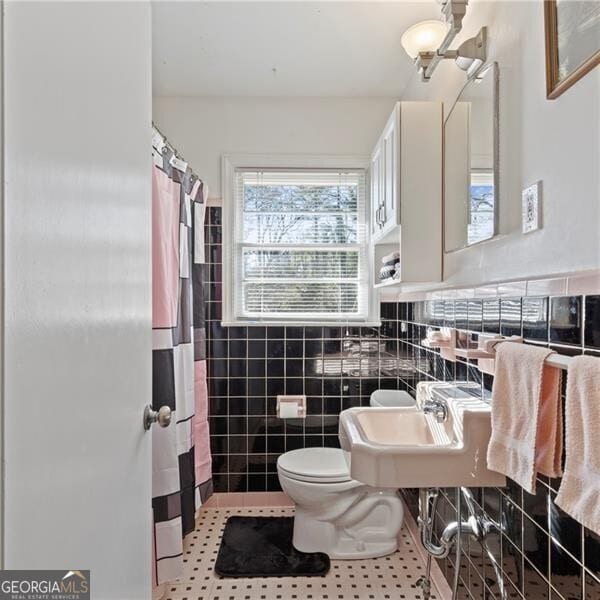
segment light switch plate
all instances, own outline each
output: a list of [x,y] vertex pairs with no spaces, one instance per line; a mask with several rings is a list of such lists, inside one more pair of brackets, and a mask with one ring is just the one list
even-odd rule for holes
[[522,232],[526,234],[541,228],[541,213],[542,191],[542,181],[537,181],[536,183],[522,190]]

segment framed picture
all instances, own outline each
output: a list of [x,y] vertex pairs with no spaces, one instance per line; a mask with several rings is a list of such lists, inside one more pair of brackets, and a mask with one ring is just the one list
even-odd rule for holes
[[600,2],[596,0],[544,0],[546,64],[547,98],[554,100],[600,63]]

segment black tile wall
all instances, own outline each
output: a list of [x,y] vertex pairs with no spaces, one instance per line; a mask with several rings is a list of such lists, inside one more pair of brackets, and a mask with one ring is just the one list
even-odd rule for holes
[[503,298],[500,302],[500,312],[501,322],[500,333],[504,336],[520,336],[522,332],[522,302],[521,298]]
[[[338,416],[341,411],[352,406],[368,405],[371,392],[380,388],[396,389],[417,375],[411,361],[402,359],[398,352],[398,304],[383,305],[381,328],[335,327],[221,327],[222,285],[221,208],[210,208],[207,212],[206,253],[210,261],[206,286],[207,311],[208,375],[211,443],[215,491],[220,492],[280,490],[276,468],[277,457],[285,451],[311,446],[338,446]],[[277,394],[305,394],[307,398],[307,418],[302,420],[280,420],[275,415]]]
[[[209,358],[208,363],[211,442],[215,491],[279,491],[276,458],[285,451],[312,446],[337,446],[338,412],[352,406],[367,405],[371,392],[379,388],[402,389],[414,393],[417,383],[424,380],[471,381],[481,386],[481,395],[488,398],[494,378],[480,373],[474,364],[460,359],[455,363],[442,359],[437,352],[420,346],[429,326],[450,326],[471,333],[489,332],[523,336],[527,342],[550,345],[557,351],[572,354],[600,351],[600,295],[562,297],[482,298],[382,304],[380,328],[330,327],[224,327],[220,326],[222,290],[221,210],[211,207],[207,214],[207,255],[210,260],[209,277],[206,283]],[[489,517],[501,525],[499,533],[489,541],[490,556],[474,541],[464,543],[460,567],[459,598],[467,600],[503,600],[509,598],[532,600],[600,600],[600,538],[562,512],[554,502],[560,481],[539,477],[535,496],[528,494],[512,481],[503,489],[472,489],[476,501]],[[275,417],[276,394],[307,394],[307,419],[283,421]],[[456,519],[456,490],[444,490],[437,512],[438,527]],[[439,562],[450,583],[454,576],[454,555]],[[411,511],[416,511],[415,490],[404,491]],[[495,570],[499,568],[505,585],[504,596]]]
[[558,297],[550,299],[550,313],[549,317],[550,327],[550,341],[579,346],[582,344],[582,298],[579,296],[571,296],[569,297]]
[[482,330],[487,333],[491,333],[495,334],[500,333],[500,300],[496,298],[489,298],[482,301],[483,326]]
[[585,302],[585,345],[589,348],[600,349],[600,296],[587,296]]
[[[500,571],[505,585],[504,596],[491,558],[487,557],[478,543],[468,541],[463,547],[460,569],[459,598],[478,600],[512,598],[531,600],[583,600],[600,599],[600,538],[560,510],[554,502],[561,480],[538,477],[535,495],[530,495],[512,481],[503,489],[471,489],[476,501],[489,517],[501,525],[500,533],[492,536],[488,543],[490,552]],[[468,299],[467,304],[467,328],[471,334],[483,331],[507,335],[523,335],[526,342],[549,345],[556,351],[566,354],[592,353],[600,347],[600,295],[585,296]],[[452,381],[469,380],[481,384],[484,397],[491,389],[493,377],[481,375],[468,361],[445,362],[436,351],[423,348],[419,342],[426,327],[441,324],[436,302],[398,305],[399,322],[399,353],[417,365],[418,375],[399,383],[413,393],[416,382],[429,379]],[[456,518],[456,490],[444,490],[437,511],[438,530]],[[464,300],[445,301],[444,314],[454,314],[456,326],[464,327]],[[455,559],[452,555],[439,563],[449,582],[453,581]],[[404,490],[411,512],[416,515],[416,490]],[[454,303],[454,312],[445,305],[449,302]],[[433,369],[421,369],[421,365],[433,365]],[[402,333],[419,331],[419,336]]]
[[544,342],[547,340],[548,332],[548,298],[544,297],[525,297],[522,302],[523,336],[525,339]]

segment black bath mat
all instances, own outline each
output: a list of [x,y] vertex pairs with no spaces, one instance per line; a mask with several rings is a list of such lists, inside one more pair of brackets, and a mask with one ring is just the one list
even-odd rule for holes
[[293,517],[256,517],[234,516],[227,519],[215,566],[215,572],[222,577],[321,576],[326,574],[330,567],[329,557],[323,553],[304,553],[297,550],[292,546],[293,528]]

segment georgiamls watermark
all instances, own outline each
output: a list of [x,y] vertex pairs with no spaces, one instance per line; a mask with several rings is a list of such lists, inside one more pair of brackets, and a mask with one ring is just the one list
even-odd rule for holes
[[90,570],[6,570],[0,572],[0,600],[90,600]]

